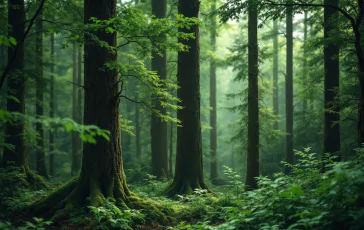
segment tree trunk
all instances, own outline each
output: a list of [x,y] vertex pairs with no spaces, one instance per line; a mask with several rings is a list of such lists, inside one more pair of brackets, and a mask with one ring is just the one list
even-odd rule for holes
[[247,162],[246,185],[249,189],[254,189],[258,187],[256,179],[259,175],[259,108],[258,104],[259,100],[258,87],[258,75],[259,71],[258,64],[258,35],[257,31],[258,27],[258,19],[257,4],[256,0],[250,0],[249,4],[248,21],[248,66],[248,141]]
[[[54,52],[55,54],[54,45],[54,33],[51,33],[51,60],[50,75],[51,73],[50,80],[50,99],[49,103],[50,111],[50,117],[54,119],[55,113],[55,104],[54,79]],[[55,155],[54,154],[55,147],[55,143],[54,139],[55,135],[54,131],[51,130],[49,133],[49,150],[50,154],[49,161],[50,175],[55,177],[54,159]]]
[[[152,112],[151,131],[152,163],[152,175],[157,176],[157,178],[163,178],[168,176],[168,154],[167,127],[167,123],[162,121],[160,117],[156,114]],[[152,70],[157,72],[161,80],[167,80],[167,67],[166,50],[160,50],[163,56],[159,56],[156,52],[152,51]],[[156,16],[156,18],[166,18],[167,0],[152,0],[152,14]],[[154,95],[152,100],[155,109],[159,111],[162,114],[166,114],[166,109],[161,105],[160,100],[157,95]]]
[[[72,52],[73,62],[73,81],[72,79],[73,84],[72,103],[72,119],[76,122],[78,122],[78,116],[77,111],[78,113],[77,97],[78,93],[77,88],[78,86],[76,85],[78,81],[77,76],[77,53],[76,44],[73,44]],[[72,157],[71,174],[72,176],[76,176],[80,168],[80,164],[78,156],[79,154],[79,137],[77,132],[72,132]]]
[[[287,47],[286,66],[286,162],[292,164],[293,162],[293,104],[293,24],[292,7],[287,7],[286,24]],[[286,174],[290,173],[290,168],[286,166],[285,171]],[[288,3],[293,3],[289,0]]]
[[[216,64],[213,56],[210,61],[210,108],[211,106],[210,115],[210,125],[212,129],[210,131],[210,176],[212,183],[217,183],[218,176],[217,163],[217,152],[216,154],[217,148],[217,114],[216,91]],[[210,31],[212,51],[216,53],[216,19],[214,16],[211,21],[211,29]],[[211,12],[216,11],[216,0],[213,0],[211,8]]]
[[[308,55],[307,48],[307,36],[308,32],[307,17],[307,10],[305,10],[304,13],[304,49],[303,54],[304,52],[303,61],[303,68],[304,74],[303,78],[305,82],[307,78],[306,74],[307,68],[307,53]],[[305,97],[303,101],[303,112],[307,113],[308,101],[306,97]]]
[[[177,96],[182,101],[178,104],[184,108],[177,111],[177,117],[182,123],[183,127],[179,127],[177,133],[177,151],[175,173],[174,179],[171,185],[167,188],[166,192],[168,195],[181,194],[191,194],[194,189],[207,189],[203,176],[202,152],[201,137],[200,110],[200,56],[199,33],[199,25],[194,25],[189,28],[179,28],[180,32],[194,33],[195,39],[185,40],[181,39],[178,41],[190,47],[188,52],[178,52],[178,73],[177,77],[180,87],[177,92]],[[198,0],[179,0],[178,5],[178,13],[188,17],[194,17],[198,18],[200,3]]]
[[[8,91],[7,94],[7,112],[15,112],[23,114],[25,113],[25,103],[24,90],[25,80],[23,70],[24,72],[24,43],[20,41],[24,40],[24,27],[25,21],[24,4],[24,0],[11,0],[8,5],[8,23],[11,28],[9,30],[9,37],[14,37],[18,44],[17,49],[12,46],[8,46],[8,60],[15,59],[9,69],[9,74],[7,80]],[[28,169],[28,156],[25,150],[25,143],[24,139],[25,131],[25,125],[23,121],[15,121],[12,123],[6,123],[5,132],[5,143],[14,147],[14,149],[4,148],[2,166],[12,165],[12,163],[23,168],[27,171]],[[14,100],[15,97],[18,101]]]
[[[36,70],[37,74],[36,83],[36,116],[39,118],[44,115],[44,108],[43,110],[44,102],[44,97],[45,81],[43,77],[43,28],[42,13],[40,13],[36,21],[36,50],[35,54],[36,60]],[[36,161],[36,170],[42,177],[48,178],[46,167],[45,155],[44,142],[44,131],[42,123],[36,123],[36,131],[39,135],[36,140],[37,140]]]
[[136,135],[136,157],[138,162],[141,163],[141,132],[140,115],[140,105],[137,103],[135,103],[135,117]]
[[[324,119],[324,142],[323,153],[328,153],[337,154],[340,150],[340,123],[333,124],[340,121],[340,106],[338,105],[339,89],[339,78],[340,74],[339,65],[339,47],[337,44],[333,44],[329,39],[333,36],[333,32],[337,30],[338,12],[334,9],[326,7],[324,10],[324,35],[326,43],[324,49],[324,61],[325,73],[324,88],[325,92]],[[324,3],[336,6],[340,5],[338,0],[325,0]],[[325,169],[325,164],[323,164],[323,172]]]
[[172,179],[173,173],[173,134],[174,130],[173,128],[175,124],[174,123],[170,123],[170,138],[169,149],[170,147],[169,152],[169,177],[171,177]]
[[[78,68],[77,66],[78,74],[77,80],[78,88],[77,86],[78,91],[77,100],[77,121],[79,124],[83,124],[82,107],[82,86],[81,88],[82,82],[82,59],[83,61],[82,51],[81,47],[78,47]],[[77,155],[79,163],[79,168],[81,162],[80,162],[82,158],[82,149],[83,143],[79,137],[78,139],[79,141],[78,146],[79,150]]]
[[[273,29],[274,33],[273,42],[273,54],[274,52],[273,61],[273,106],[274,116],[278,116],[279,114],[279,97],[278,74],[278,54],[279,50],[278,37],[278,29],[279,31],[278,25],[278,21],[274,19],[273,24]],[[279,123],[278,121],[273,124],[273,129],[278,131],[279,127]]]

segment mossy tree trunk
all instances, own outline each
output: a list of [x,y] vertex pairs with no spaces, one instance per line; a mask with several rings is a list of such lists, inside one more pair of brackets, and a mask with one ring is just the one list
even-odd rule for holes
[[[183,127],[179,127],[177,133],[177,151],[175,173],[174,179],[171,185],[166,190],[166,195],[183,194],[191,194],[194,189],[207,189],[203,176],[202,154],[201,135],[200,112],[200,56],[199,33],[199,25],[195,25],[188,28],[179,28],[179,31],[194,34],[195,38],[187,41],[183,40],[178,41],[189,46],[189,52],[178,52],[178,74],[177,78],[180,87],[177,92],[177,95],[182,101],[178,104],[184,108],[177,111],[177,117],[182,123]],[[179,0],[178,5],[178,13],[188,17],[194,17],[198,18],[199,14],[200,2],[197,0]]]
[[[36,116],[39,118],[44,115],[44,100],[45,80],[43,74],[43,22],[42,13],[40,13],[37,18],[36,23],[36,50],[35,54],[36,60],[36,71],[37,75],[36,80]],[[44,143],[44,131],[42,123],[36,123],[36,132],[40,135],[36,137],[37,143],[36,158],[36,171],[42,176],[48,179],[48,174],[46,168],[45,154]]]
[[258,66],[258,17],[257,3],[256,0],[250,0],[249,4],[248,19],[248,64],[248,141],[247,162],[246,185],[249,189],[253,189],[257,188],[257,183],[256,179],[259,175],[259,104],[258,81],[258,75],[259,71]]
[[[159,178],[163,178],[168,176],[168,154],[167,131],[167,123],[161,120],[161,119],[157,114],[153,113],[151,123],[151,131],[152,163],[152,175],[156,176]],[[152,70],[157,72],[161,80],[167,80],[167,67],[166,50],[160,50],[162,57],[154,51],[152,53]],[[152,0],[152,14],[156,16],[156,18],[165,18],[166,16],[167,0]],[[153,102],[154,108],[162,114],[166,114],[166,107],[161,106],[160,99],[157,95],[153,95]]]
[[[323,153],[329,153],[337,155],[340,150],[340,123],[340,107],[338,98],[339,96],[339,79],[340,75],[339,62],[339,45],[332,42],[336,40],[331,38],[337,33],[337,24],[339,13],[334,9],[326,7],[324,10],[324,36],[326,41],[324,49],[324,65],[325,69],[324,88],[325,99],[324,112],[324,140]],[[339,6],[339,0],[325,0],[325,5],[330,5]],[[323,172],[325,169],[325,164],[323,164]]]
[[[292,7],[287,7],[286,20],[286,36],[287,42],[286,46],[287,48],[286,53],[287,51],[286,60],[286,162],[292,164],[294,156],[293,153],[293,20]],[[287,174],[291,171],[291,167],[285,167],[285,173]],[[287,4],[291,4],[293,2],[290,0],[288,0]]]
[[[21,42],[24,38],[25,15],[24,10],[24,0],[15,0],[9,1],[8,8],[8,23],[11,28],[9,30],[9,37],[14,37],[18,43],[17,47],[11,46],[8,47],[8,60],[14,59],[13,63],[10,65],[7,80],[8,94],[7,101],[7,111],[12,112],[17,112],[23,114],[25,113],[25,103],[24,92],[25,80],[23,70],[24,72],[24,43]],[[25,129],[25,124],[21,121],[15,121],[12,123],[6,123],[5,132],[5,143],[14,147],[13,149],[5,147],[3,155],[2,166],[6,166],[14,162],[16,166],[23,167],[27,172],[28,168],[28,156],[25,150],[25,143],[24,139]],[[15,97],[18,101],[14,100]]]

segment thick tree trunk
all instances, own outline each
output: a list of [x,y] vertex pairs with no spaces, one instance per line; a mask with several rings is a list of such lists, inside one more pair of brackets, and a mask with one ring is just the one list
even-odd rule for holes
[[[292,164],[294,156],[293,155],[293,24],[292,7],[287,7],[286,24],[287,47],[286,66],[286,162]],[[290,173],[290,168],[286,166],[285,171],[286,174]],[[289,0],[288,3],[292,2]]]
[[[51,33],[51,63],[50,72],[51,76],[50,77],[50,98],[49,102],[50,112],[50,117],[54,119],[55,113],[55,95],[54,88],[55,84],[54,79],[54,56],[55,52],[54,47],[54,33]],[[55,135],[54,131],[51,130],[49,133],[49,150],[50,154],[49,159],[49,163],[50,175],[53,176],[55,175],[54,161],[55,155],[54,156],[55,144]]]
[[[11,0],[8,5],[8,23],[11,28],[9,30],[9,37],[14,37],[18,43],[17,49],[12,46],[8,46],[8,60],[15,58],[14,61],[10,67],[7,82],[8,89],[7,106],[7,111],[11,112],[15,112],[23,114],[25,113],[25,105],[24,90],[25,80],[23,70],[24,72],[24,43],[22,41],[24,37],[24,27],[25,21],[24,4],[24,0]],[[25,125],[23,121],[15,121],[12,123],[7,123],[5,129],[5,143],[13,146],[15,149],[4,148],[2,166],[6,166],[13,163],[17,166],[22,166],[27,172],[28,168],[28,156],[25,150],[25,143],[24,139],[25,129]],[[14,100],[15,97],[18,101]]]
[[[44,98],[45,80],[43,76],[43,28],[42,13],[40,13],[36,21],[36,50],[35,54],[36,58],[36,70],[37,74],[36,83],[36,115],[38,118],[44,115],[44,108],[43,110],[44,102]],[[48,178],[46,167],[45,155],[44,142],[44,131],[42,123],[36,123],[36,131],[39,135],[37,137],[36,164],[36,170],[42,177]]]
[[[162,121],[161,119],[157,114],[153,113],[152,116],[151,131],[152,163],[152,174],[159,178],[163,178],[168,176],[168,154],[167,127],[167,123]],[[152,70],[156,71],[162,80],[166,80],[167,76],[167,67],[166,50],[160,50],[163,56],[159,56],[156,52],[152,52]],[[156,16],[156,18],[165,18],[166,16],[167,0],[152,0],[152,14]],[[154,108],[162,114],[166,114],[166,108],[162,107],[158,97],[155,94],[153,97],[153,102]]]
[[[78,69],[77,84],[78,84],[77,91],[78,89],[77,96],[77,121],[79,124],[83,124],[82,105],[82,86],[81,88],[82,82],[82,59],[83,61],[82,51],[81,47],[78,47],[78,64],[77,71]],[[79,138],[78,149],[79,147],[78,155],[78,159],[81,164],[82,155],[82,151],[83,143],[81,139],[79,137],[78,140]]]
[[[306,9],[304,12],[304,45],[303,68],[304,74],[303,78],[305,82],[307,78],[306,74],[307,66],[307,57],[306,55],[308,54],[307,49],[307,39],[308,31],[307,14],[308,14]],[[303,112],[307,113],[308,101],[306,97],[305,97],[303,101]]]
[[[337,99],[339,96],[339,78],[340,74],[339,65],[339,46],[327,40],[333,36],[333,32],[337,29],[338,12],[331,8],[326,7],[324,10],[324,35],[326,42],[324,49],[324,61],[325,73],[324,88],[325,92],[324,119],[324,142],[323,153],[328,153],[337,154],[340,150],[340,124],[335,122],[340,122],[340,107]],[[328,4],[338,6],[340,1],[336,0],[325,0],[324,4]],[[325,170],[325,166],[323,163],[323,170]]]
[[[199,25],[194,25],[189,28],[179,28],[180,32],[194,33],[195,38],[187,41],[181,39],[178,41],[189,46],[189,52],[178,52],[178,74],[177,79],[179,83],[180,87],[177,92],[177,95],[182,101],[178,104],[184,108],[177,111],[177,117],[182,123],[183,127],[179,127],[177,133],[177,151],[175,173],[173,183],[167,188],[166,192],[168,195],[181,194],[191,194],[194,189],[207,189],[203,176],[202,154],[201,135],[200,112],[200,57],[199,34]],[[194,17],[198,18],[200,2],[197,0],[179,0],[178,5],[178,13],[188,17]]]
[[257,183],[256,179],[259,175],[259,108],[258,101],[259,103],[258,82],[258,74],[259,70],[258,65],[258,35],[257,31],[258,27],[258,19],[257,4],[256,0],[250,0],[250,5],[248,14],[248,41],[249,45],[248,58],[248,141],[247,162],[246,185],[249,189],[253,189],[257,188]]
[[[116,33],[109,33],[103,28],[96,31],[86,31],[85,36],[84,80],[85,94],[84,125],[94,125],[103,130],[109,131],[109,135],[110,141],[100,136],[96,136],[96,144],[86,143],[84,145],[81,171],[80,177],[52,194],[47,198],[33,205],[29,210],[32,214],[36,213],[57,212],[53,219],[56,221],[63,218],[76,208],[87,206],[96,206],[103,205],[107,198],[114,200],[117,205],[127,206],[131,208],[148,208],[152,210],[154,217],[162,217],[166,220],[162,213],[153,206],[139,199],[130,192],[127,186],[123,166],[120,131],[119,104],[120,104],[118,74],[116,69],[108,69],[104,63],[117,61],[117,52],[104,47],[100,47],[99,43],[92,38],[96,37],[102,41],[106,42],[108,46],[116,48]],[[89,18],[94,17],[100,20],[110,20],[116,16],[116,1],[110,0],[84,0],[84,8],[85,24],[94,24]]]
[[170,135],[169,152],[169,177],[172,177],[173,175],[173,134],[174,130],[173,128],[175,124],[174,123],[170,123]]
[[[73,82],[72,104],[72,119],[77,122],[79,122],[78,113],[78,102],[77,98],[78,94],[78,90],[77,81],[78,83],[77,74],[77,51],[76,44],[73,44],[72,50],[73,70],[73,78],[72,82]],[[72,157],[71,174],[72,176],[76,176],[80,169],[79,150],[80,152],[79,145],[80,141],[79,140],[79,135],[77,132],[73,132],[72,135]]]
[[[278,74],[278,54],[279,50],[278,37],[279,28],[278,27],[278,21],[274,19],[273,24],[273,29],[274,33],[273,42],[273,54],[274,52],[273,61],[273,106],[274,116],[278,116],[279,114],[279,102],[278,95],[279,97]],[[273,129],[278,131],[279,127],[279,123],[278,121],[273,124]]]
[[[217,148],[217,114],[216,91],[216,64],[213,56],[210,61],[210,108],[211,106],[210,115],[210,125],[212,129],[210,131],[210,176],[212,183],[217,183],[218,176],[217,163],[217,152],[216,154]],[[212,51],[216,53],[216,18],[214,17],[211,21],[211,29],[210,31]],[[212,2],[211,10],[212,12],[216,11],[216,0]]]

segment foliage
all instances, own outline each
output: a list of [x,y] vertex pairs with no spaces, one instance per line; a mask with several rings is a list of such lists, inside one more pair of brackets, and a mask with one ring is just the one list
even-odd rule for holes
[[104,206],[98,207],[89,206],[91,213],[93,213],[96,219],[99,224],[97,227],[99,229],[133,229],[131,226],[139,227],[139,225],[144,223],[144,215],[140,211],[136,210],[121,210],[112,203],[110,201],[106,201]]
[[33,217],[34,223],[30,222],[29,221],[25,222],[24,226],[19,227],[11,226],[13,225],[9,222],[0,222],[0,229],[5,230],[9,230],[13,229],[20,230],[31,230],[29,229],[38,230],[43,230],[47,229],[45,227],[50,225],[53,223],[50,221],[46,221],[42,218]]

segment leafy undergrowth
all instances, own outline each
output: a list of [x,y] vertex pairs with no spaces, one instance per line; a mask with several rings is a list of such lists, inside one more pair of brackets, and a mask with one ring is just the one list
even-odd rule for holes
[[[327,169],[325,173],[320,173],[322,162],[308,149],[303,152],[296,152],[300,159],[297,165],[286,165],[292,168],[291,175],[276,174],[274,178],[258,177],[259,189],[252,191],[245,191],[239,175],[229,168],[225,167],[225,174],[229,181],[229,185],[216,187],[212,187],[213,193],[209,193],[205,190],[195,190],[193,195],[184,196],[178,195],[172,200],[161,195],[170,181],[160,181],[147,174],[135,181],[129,183],[131,190],[140,197],[151,202],[167,216],[169,221],[167,225],[162,225],[156,220],[152,219],[148,210],[135,210],[116,207],[112,200],[108,200],[103,207],[87,207],[83,210],[77,210],[69,219],[61,223],[52,223],[40,218],[25,219],[21,222],[12,222],[15,216],[6,216],[11,222],[0,222],[0,229],[364,229],[364,158],[362,149],[357,150],[358,156],[355,160],[335,163],[331,159],[326,161]],[[7,200],[7,204],[14,210],[27,204],[24,197],[33,198],[40,194],[29,197],[29,193],[20,194],[16,192],[19,199]]]

